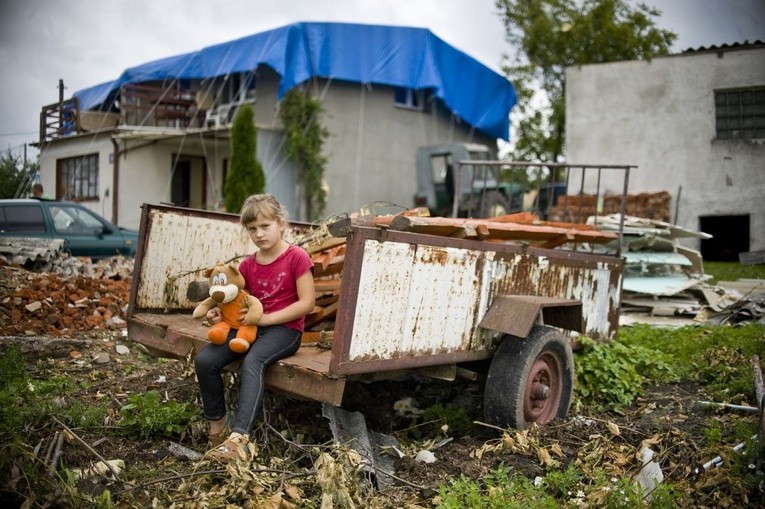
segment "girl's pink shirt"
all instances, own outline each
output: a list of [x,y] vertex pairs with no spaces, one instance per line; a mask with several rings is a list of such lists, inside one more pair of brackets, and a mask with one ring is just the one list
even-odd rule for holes
[[[271,313],[285,308],[298,300],[296,280],[308,271],[312,269],[314,265],[306,251],[293,245],[289,245],[288,249],[272,262],[264,265],[257,262],[255,254],[248,257],[241,262],[239,268],[245,280],[245,290],[260,300],[264,309],[264,313]],[[282,325],[301,331],[304,330],[305,316]]]

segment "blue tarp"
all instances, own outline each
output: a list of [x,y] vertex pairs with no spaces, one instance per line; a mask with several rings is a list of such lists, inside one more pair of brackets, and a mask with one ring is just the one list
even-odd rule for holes
[[516,100],[514,88],[508,80],[471,57],[451,46],[426,29],[418,28],[340,23],[323,23],[301,22],[263,32],[232,41],[206,47],[198,51],[165,58],[127,69],[115,80],[78,91],[73,95],[79,99],[81,109],[97,109],[112,102],[122,84],[174,79],[199,79],[254,70],[261,64],[266,64],[281,76],[278,94],[279,100],[290,89],[314,77],[418,89],[428,89],[460,118],[489,136],[509,140],[509,113]]

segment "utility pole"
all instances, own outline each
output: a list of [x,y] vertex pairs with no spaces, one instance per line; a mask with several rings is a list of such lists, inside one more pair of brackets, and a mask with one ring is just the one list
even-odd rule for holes
[[64,99],[64,83],[63,79],[59,79],[58,87],[59,97],[59,107],[58,111],[59,127],[59,134],[64,132],[63,105]]

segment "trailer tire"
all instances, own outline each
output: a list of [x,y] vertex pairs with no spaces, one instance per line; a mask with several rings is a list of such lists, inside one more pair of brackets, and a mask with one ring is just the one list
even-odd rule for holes
[[502,192],[494,190],[486,193],[483,199],[483,204],[481,208],[481,213],[480,217],[485,218],[497,217],[502,215],[509,214],[510,206],[507,199]]
[[572,349],[566,337],[558,330],[545,326],[534,326],[526,339],[509,335],[504,336],[495,353],[490,365],[484,391],[484,417],[487,423],[504,428],[524,429],[530,423],[545,424],[556,418],[565,418],[571,403],[574,380],[574,365]]

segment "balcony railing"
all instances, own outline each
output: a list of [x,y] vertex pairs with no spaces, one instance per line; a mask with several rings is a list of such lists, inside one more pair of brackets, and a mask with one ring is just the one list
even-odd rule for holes
[[200,104],[192,91],[178,87],[163,88],[159,86],[142,84],[131,84],[122,86],[118,99],[118,111],[103,111],[81,110],[76,97],[45,106],[41,109],[40,122],[40,142],[42,143],[73,135],[112,129],[117,126],[158,127],[177,129],[207,126],[205,104]]

